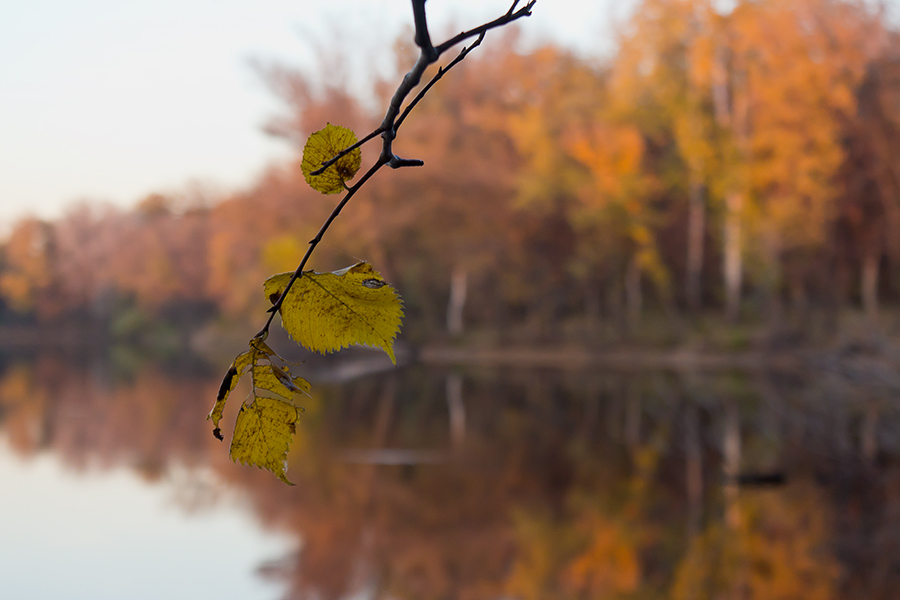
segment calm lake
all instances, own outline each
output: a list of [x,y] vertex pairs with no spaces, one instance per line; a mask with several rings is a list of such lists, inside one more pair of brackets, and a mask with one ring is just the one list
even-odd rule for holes
[[231,463],[227,448],[243,387],[237,389],[223,421],[226,443],[215,440],[207,418],[224,370],[202,364],[154,365],[117,351],[99,359],[44,354],[0,359],[0,597],[18,599],[167,599],[390,598],[394,599],[771,598],[894,598],[900,586],[900,409],[894,369],[853,354],[796,370],[695,371],[509,368],[475,369],[416,365],[375,372],[349,367],[318,373],[289,458],[289,488],[269,473]]

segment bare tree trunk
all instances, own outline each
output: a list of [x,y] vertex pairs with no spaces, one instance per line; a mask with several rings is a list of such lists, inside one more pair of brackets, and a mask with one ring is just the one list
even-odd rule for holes
[[585,394],[584,405],[584,410],[581,422],[581,426],[586,444],[590,447],[594,439],[600,420],[600,403],[601,391],[597,378],[595,377],[589,377],[584,387]]
[[[801,279],[793,279],[790,284],[791,300],[792,309],[798,320],[803,321],[807,316],[809,312],[809,300],[804,283]],[[776,304],[780,308],[780,301]]]
[[724,228],[724,242],[723,271],[726,295],[725,302],[726,316],[729,321],[736,322],[739,316],[742,280],[741,223],[741,211],[743,203],[743,195],[734,191],[726,197],[726,212]]
[[[747,93],[742,87],[744,77],[740,61],[727,67],[726,46],[717,47],[714,58],[712,84],[712,95],[715,118],[719,126],[732,132],[740,160],[747,160],[749,105]],[[739,318],[742,279],[741,228],[741,216],[744,200],[743,193],[739,185],[726,194],[726,210],[724,228],[723,271],[725,283],[725,305],[726,317],[733,322]],[[737,165],[731,165],[731,169],[736,169]]]
[[[763,251],[765,263],[765,270],[764,281],[769,322],[776,329],[782,325],[783,309],[781,295],[782,271],[782,247],[780,235],[775,229],[770,227],[762,233]],[[791,293],[796,292],[798,284],[802,291],[802,280],[796,277],[790,279],[789,275]]]
[[625,291],[629,325],[632,329],[636,328],[640,321],[642,306],[641,279],[641,271],[636,254],[632,256],[627,267],[625,277]]
[[879,310],[878,293],[879,266],[880,258],[879,253],[872,251],[868,251],[865,255],[863,259],[861,283],[861,295],[866,316],[873,321],[877,320]]
[[450,284],[450,294],[447,311],[446,320],[448,332],[453,335],[460,335],[463,331],[463,313],[467,295],[467,273],[465,269],[457,267],[453,271]]
[[627,322],[626,311],[623,305],[623,283],[621,278],[617,277],[613,277],[606,289],[605,300],[607,309],[607,313],[611,318],[607,321],[615,327],[612,332],[616,336],[622,336],[627,328]]
[[599,287],[598,282],[594,280],[588,280],[585,286],[585,296],[584,301],[586,334],[591,340],[595,339],[600,328],[602,300]]
[[741,453],[740,415],[737,403],[734,399],[727,399],[724,405],[722,449],[724,484],[723,489],[725,502],[726,522],[731,529],[737,529],[741,523],[741,514],[738,502],[738,477],[740,469]]
[[698,412],[697,406],[690,402],[685,408],[684,419],[685,484],[688,506],[688,523],[687,528],[689,541],[699,533],[702,513],[703,481],[702,446]]
[[373,429],[373,448],[383,448],[386,444],[390,431],[393,420],[397,391],[397,382],[395,377],[388,377],[385,382],[377,409],[375,421]]
[[641,417],[642,409],[641,394],[634,379],[630,378],[626,381],[625,412],[624,433],[626,442],[632,452],[638,448],[641,440]]
[[705,202],[703,186],[698,172],[692,170],[691,175],[689,205],[687,243],[687,256],[685,289],[687,305],[690,311],[696,312],[700,309],[701,301],[702,268],[704,252],[705,216]]
[[450,435],[451,447],[456,454],[462,450],[466,435],[466,423],[465,406],[463,400],[463,394],[462,377],[458,374],[454,373],[449,375],[446,380],[446,396],[450,421]]
[[871,400],[866,406],[861,427],[860,438],[860,444],[862,453],[865,459],[871,463],[875,460],[878,452],[878,442],[877,435],[879,412],[878,404]]

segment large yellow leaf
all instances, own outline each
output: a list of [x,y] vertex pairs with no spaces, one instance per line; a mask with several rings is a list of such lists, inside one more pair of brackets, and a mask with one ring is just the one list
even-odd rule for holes
[[[355,343],[383,349],[396,365],[393,344],[403,316],[402,303],[396,292],[369,263],[361,262],[350,267],[330,273],[305,272],[292,286],[280,309],[283,325],[294,340],[310,350],[322,353],[334,352]],[[264,294],[274,304],[284,291],[293,273],[283,273],[270,277],[264,284]]]
[[214,424],[214,436],[223,440],[219,425],[228,397],[244,374],[250,373],[252,385],[250,393],[238,416],[230,448],[230,456],[235,461],[268,469],[286,483],[290,484],[285,475],[287,453],[301,409],[295,402],[296,394],[309,392],[310,384],[301,377],[294,377],[289,372],[289,367],[265,342],[264,336],[250,340],[250,350],[239,355],[231,365],[220,387],[215,404],[208,417]]
[[314,189],[324,194],[333,194],[343,192],[345,182],[351,180],[359,169],[361,164],[361,150],[357,148],[342,157],[322,173],[314,176],[310,174],[321,167],[323,163],[337,155],[341,151],[355,144],[358,140],[353,131],[347,128],[328,123],[326,127],[312,134],[308,139],[304,148],[301,166],[306,182]]
[[232,460],[250,466],[255,466],[269,470],[287,484],[293,485],[285,476],[287,453],[296,430],[296,423],[299,419],[300,410],[291,403],[269,397],[256,397],[253,402],[242,406],[236,422],[230,450]]

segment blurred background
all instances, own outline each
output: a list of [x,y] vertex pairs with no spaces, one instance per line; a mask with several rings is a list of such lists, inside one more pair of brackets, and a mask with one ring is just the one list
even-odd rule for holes
[[[416,57],[408,2],[164,2],[137,8],[99,0],[76,5],[48,0],[0,8],[0,586],[9,598],[708,598],[894,598],[900,578],[900,4],[857,0],[634,0],[624,3],[540,1],[530,19],[497,31],[435,86],[401,129],[394,150],[426,166],[379,173],[348,205],[308,264],[327,272],[367,259],[400,291],[407,311],[395,369],[385,356],[357,347],[328,358],[307,355],[275,327],[270,341],[314,384],[289,457],[289,488],[268,473],[233,464],[206,419],[227,366],[266,321],[262,283],[270,274],[293,270],[336,201],[307,188],[298,164],[306,137],[329,121],[365,134],[379,124],[390,96]],[[484,2],[470,9],[430,0],[431,37],[439,40],[506,12],[506,2]],[[229,437],[238,405],[227,409],[223,431]],[[364,169],[380,149],[363,148]]]

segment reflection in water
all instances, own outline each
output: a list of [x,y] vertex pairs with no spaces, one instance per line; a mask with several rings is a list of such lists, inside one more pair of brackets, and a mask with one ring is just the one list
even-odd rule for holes
[[[852,377],[834,364],[814,373],[553,372],[532,369],[449,372],[415,366],[342,384],[318,383],[307,405],[290,458],[291,488],[260,471],[232,464],[204,420],[218,383],[214,375],[149,368],[122,377],[101,364],[74,365],[42,356],[33,362],[7,365],[0,378],[0,429],[21,457],[46,450],[74,472],[97,463],[109,468],[128,467],[150,482],[169,475],[175,465],[186,465],[188,475],[208,469],[250,500],[255,513],[268,529],[291,537],[300,549],[258,566],[263,577],[286,585],[286,597],[461,598],[891,598],[900,583],[900,468],[900,416],[892,400],[897,391],[884,379]],[[221,548],[240,543],[222,534]]]
[[[0,480],[3,484],[0,517],[0,584],[3,598],[61,598],[100,600],[179,598],[273,599],[282,595],[284,587],[261,579],[255,571],[256,562],[280,555],[297,545],[293,539],[261,532],[252,515],[233,502],[223,502],[221,487],[202,470],[183,471],[174,467],[163,481],[150,483],[127,469],[87,470],[77,473],[67,470],[55,454],[42,453],[24,458],[13,455],[4,440],[0,440]],[[205,503],[205,510],[186,510],[185,500]],[[221,541],[229,540],[226,552]]]

